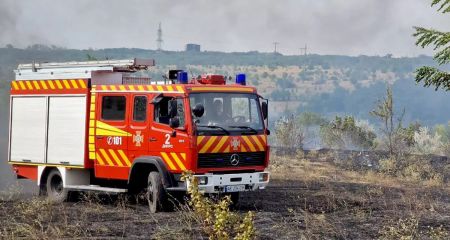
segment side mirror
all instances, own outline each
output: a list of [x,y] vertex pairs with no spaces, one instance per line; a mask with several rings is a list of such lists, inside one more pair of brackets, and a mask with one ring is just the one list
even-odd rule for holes
[[170,118],[174,118],[178,114],[177,107],[178,103],[177,105],[177,100],[175,99],[173,99],[169,101],[169,116]]
[[172,128],[178,128],[180,125],[180,121],[178,117],[172,117],[174,118],[170,118],[169,121],[169,126]]
[[262,102],[262,106],[261,106],[262,108],[262,112],[264,120],[265,119],[267,119],[268,115],[268,103],[266,102]]
[[192,110],[193,113],[195,117],[199,118],[203,116],[204,112],[204,106],[200,103],[198,103]]

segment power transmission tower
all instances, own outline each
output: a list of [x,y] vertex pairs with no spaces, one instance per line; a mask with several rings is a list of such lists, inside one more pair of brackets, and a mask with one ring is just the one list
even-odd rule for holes
[[306,56],[307,54],[307,45],[306,43],[304,48],[300,48],[300,54],[304,53],[302,54]]
[[157,32],[157,41],[156,39],[157,45],[157,50],[160,51],[162,50],[162,45],[163,41],[162,36],[162,30],[161,23],[160,21],[159,26]]
[[273,42],[274,46],[274,53],[277,53],[277,45],[280,43],[278,42]]

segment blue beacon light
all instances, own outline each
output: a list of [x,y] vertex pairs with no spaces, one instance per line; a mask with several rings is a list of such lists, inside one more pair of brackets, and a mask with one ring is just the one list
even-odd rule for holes
[[244,74],[237,74],[236,77],[236,84],[244,85],[245,87],[246,83],[246,75]]
[[183,84],[187,84],[188,82],[188,73],[184,71],[179,71],[177,77],[178,83]]

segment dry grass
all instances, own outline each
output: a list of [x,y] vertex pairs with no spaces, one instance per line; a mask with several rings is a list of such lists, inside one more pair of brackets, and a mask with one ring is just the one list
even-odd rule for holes
[[[373,171],[356,171],[345,169],[324,161],[318,162],[310,160],[331,158],[312,152],[308,156],[280,157],[273,156],[270,168],[272,173],[270,185],[266,190],[242,194],[238,213],[255,212],[256,239],[448,239],[450,228],[450,186],[446,183],[435,185],[425,181],[418,181],[402,177],[387,175]],[[100,238],[181,239],[205,239],[200,218],[187,204],[181,203],[174,212],[150,214],[146,205],[129,203],[126,197],[89,194],[81,196],[79,201],[53,205],[38,197],[24,198],[19,194],[21,190],[14,186],[7,194],[3,193],[0,199],[0,239],[16,239]]]

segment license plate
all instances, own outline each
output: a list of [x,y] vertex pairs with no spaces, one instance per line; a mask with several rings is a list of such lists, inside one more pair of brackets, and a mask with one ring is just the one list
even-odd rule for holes
[[225,192],[238,192],[245,191],[245,185],[232,185],[230,186],[226,186],[225,188]]

